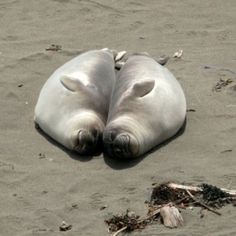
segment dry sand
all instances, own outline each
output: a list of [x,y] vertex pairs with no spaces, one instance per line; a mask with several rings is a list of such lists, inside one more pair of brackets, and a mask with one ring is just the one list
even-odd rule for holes
[[[172,180],[197,184],[205,182],[219,186],[236,189],[236,92],[230,89],[236,81],[236,0],[205,0],[200,1],[190,0],[181,1],[153,0],[33,0],[28,1],[0,0],[0,97],[1,130],[0,153],[0,235],[6,236],[47,235],[51,236],[66,235],[98,236],[108,235],[104,219],[115,213],[122,213],[128,208],[141,215],[146,213],[145,200],[149,197],[152,183]],[[131,51],[147,51],[155,57],[165,54],[172,55],[179,47],[185,51],[182,60],[171,60],[167,66],[179,80],[185,92],[189,108],[197,110],[188,113],[186,130],[183,134],[136,163],[118,163],[100,156],[92,158],[81,158],[69,153],[37,132],[34,127],[33,120],[34,108],[41,87],[54,70],[73,57],[81,50],[105,47]],[[236,235],[236,211],[231,205],[220,210],[222,217],[209,212],[201,220],[198,209],[182,211],[185,226],[178,229],[170,230],[161,225],[151,225],[141,232],[135,232],[131,235]],[[220,78],[233,80],[234,82],[218,92],[213,92],[212,88]],[[58,228],[63,219],[74,226],[67,232],[59,232]],[[63,50],[57,52],[45,51],[52,44],[60,44]],[[212,66],[208,69],[203,67],[207,65]],[[233,151],[221,152],[229,149]],[[104,206],[108,207],[100,210]]]

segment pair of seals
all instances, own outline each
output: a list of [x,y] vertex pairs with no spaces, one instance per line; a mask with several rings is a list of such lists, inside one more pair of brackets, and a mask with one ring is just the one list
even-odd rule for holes
[[76,151],[82,155],[91,155],[97,152],[102,140],[102,136],[107,118],[111,93],[115,82],[114,59],[113,51],[106,49],[89,51],[78,56],[63,65],[54,72],[44,85],[40,93],[35,109],[35,123],[47,134],[55,140],[67,148]]
[[42,88],[35,110],[35,121],[44,132],[69,149],[74,150],[83,155],[93,154],[101,144],[103,135],[103,142],[105,150],[109,156],[124,158],[136,157],[145,153],[155,146],[174,135],[180,129],[184,122],[186,113],[186,103],[184,94],[178,82],[169,71],[147,55],[134,55],[129,57],[119,72],[117,78],[115,78],[115,52],[108,49],[97,50],[89,51],[71,60],[55,71]]

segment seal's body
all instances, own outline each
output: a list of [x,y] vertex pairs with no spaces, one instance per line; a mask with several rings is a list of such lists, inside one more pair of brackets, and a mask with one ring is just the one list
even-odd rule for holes
[[57,69],[46,82],[41,90],[35,110],[35,123],[47,134],[52,138],[70,150],[74,150],[83,155],[91,154],[97,151],[98,146],[101,142],[102,138],[102,133],[106,123],[111,93],[115,81],[114,62],[113,52],[108,49],[97,50],[89,51],[78,56]]
[[186,112],[186,100],[182,88],[178,82],[168,69],[160,65],[153,59],[148,56],[142,55],[135,55],[130,57],[121,69],[118,75],[111,99],[107,124],[103,136],[103,140],[105,149],[109,156],[120,157],[136,157],[142,155],[162,142],[175,135],[182,126],[185,120]]

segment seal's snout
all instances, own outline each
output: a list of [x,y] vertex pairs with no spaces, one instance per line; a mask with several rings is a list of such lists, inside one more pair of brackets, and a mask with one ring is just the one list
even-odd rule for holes
[[76,144],[74,149],[80,154],[83,155],[89,155],[93,154],[97,151],[99,147],[98,147],[101,140],[101,136],[98,130],[96,129],[94,129],[90,131],[82,129],[80,130],[79,130],[77,135],[76,138]]
[[110,157],[119,158],[131,158],[136,156],[137,155],[136,151],[137,149],[137,145],[134,138],[130,138],[132,137],[127,133],[119,133],[115,131],[110,131],[105,134],[103,139],[105,151]]

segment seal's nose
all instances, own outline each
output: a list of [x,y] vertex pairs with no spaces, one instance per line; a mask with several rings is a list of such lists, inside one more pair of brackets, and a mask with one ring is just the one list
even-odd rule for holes
[[77,144],[75,148],[76,151],[82,155],[88,155],[92,154],[97,151],[99,143],[99,139],[101,138],[99,134],[99,131],[94,129],[95,130],[90,131],[82,129],[83,130],[79,130],[77,137]]

